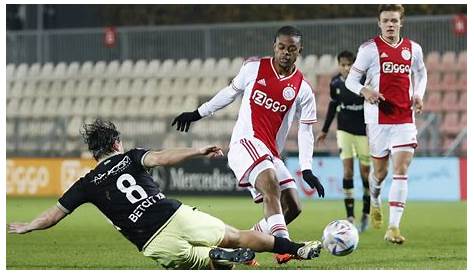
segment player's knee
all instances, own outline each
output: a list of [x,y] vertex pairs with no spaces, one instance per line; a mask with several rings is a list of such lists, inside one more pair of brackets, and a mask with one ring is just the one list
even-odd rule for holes
[[273,170],[269,169],[267,169],[260,173],[257,178],[256,186],[259,191],[263,193],[264,199],[264,201],[266,197],[268,198],[272,198],[272,199],[276,197],[279,198],[280,196],[280,192],[278,180],[277,180]]
[[374,174],[378,181],[380,181],[384,180],[387,175],[388,170],[381,168],[374,170]]
[[240,246],[241,231],[235,228],[228,225],[226,225],[225,233],[224,238],[219,245],[221,247],[235,248]]

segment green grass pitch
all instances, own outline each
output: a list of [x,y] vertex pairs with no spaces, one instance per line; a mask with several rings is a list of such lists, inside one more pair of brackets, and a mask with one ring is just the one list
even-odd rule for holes
[[[466,202],[408,202],[402,225],[402,231],[407,240],[404,245],[395,246],[383,241],[384,229],[378,230],[371,229],[360,235],[359,246],[353,254],[343,257],[334,257],[324,250],[318,259],[307,261],[292,261],[285,265],[277,265],[269,253],[258,254],[257,259],[261,265],[258,269],[420,269],[467,269],[467,209]],[[80,207],[72,215],[67,217],[54,227],[45,231],[37,231],[24,235],[6,235],[6,269],[160,269],[155,263],[138,252],[136,248],[117,232],[94,206],[88,204]],[[240,229],[250,228],[262,215],[262,206],[254,204],[248,197],[192,197],[182,196],[177,198],[189,205],[197,206],[201,210],[211,214]],[[344,218],[344,207],[342,201],[318,201],[303,201],[303,213],[289,227],[292,239],[300,241],[320,238],[325,225],[332,220]],[[57,202],[55,198],[7,198],[6,222],[17,221],[28,221]],[[356,204],[356,214],[360,214],[361,201]],[[387,222],[387,206],[385,206],[384,222]],[[238,266],[237,269],[253,269],[246,266]]]

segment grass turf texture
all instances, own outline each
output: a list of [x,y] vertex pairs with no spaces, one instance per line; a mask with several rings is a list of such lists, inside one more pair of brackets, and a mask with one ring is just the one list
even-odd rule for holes
[[[257,259],[261,266],[257,269],[467,269],[467,208],[465,202],[409,202],[402,223],[402,233],[407,239],[404,245],[396,246],[383,241],[385,229],[377,230],[371,229],[360,235],[359,246],[353,254],[343,257],[334,257],[324,250],[318,259],[307,261],[292,261],[284,265],[277,265],[269,253],[258,254]],[[37,231],[24,235],[6,235],[6,269],[160,269],[152,260],[145,257],[117,231],[110,224],[94,206],[87,204],[77,209],[72,215],[65,218],[56,226],[45,231]],[[238,228],[245,229],[254,224],[263,214],[261,205],[254,205],[249,198],[209,197],[185,197],[177,198],[189,205],[197,206],[200,210],[209,213]],[[303,201],[303,212],[289,227],[292,239],[298,241],[319,239],[326,224],[335,219],[340,219],[345,217],[343,201]],[[54,198],[7,198],[7,222],[16,221],[28,221],[57,202]],[[360,218],[361,201],[356,201],[356,218]],[[385,204],[384,222],[387,223],[388,209]],[[254,269],[249,267],[239,265],[236,269]]]

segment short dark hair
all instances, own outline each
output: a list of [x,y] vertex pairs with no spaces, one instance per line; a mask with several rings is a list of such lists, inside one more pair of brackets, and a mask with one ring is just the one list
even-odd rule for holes
[[345,50],[341,52],[337,55],[337,59],[339,63],[341,60],[341,58],[345,58],[349,60],[353,63],[355,60],[355,56],[352,52]]
[[276,33],[274,38],[274,42],[276,42],[277,37],[281,35],[285,35],[289,36],[298,37],[300,40],[300,44],[302,41],[302,32],[298,29],[295,27],[287,25],[280,28]]
[[105,121],[100,119],[96,119],[93,123],[87,124],[83,124],[82,128],[80,132],[84,141],[88,146],[89,151],[93,154],[93,157],[97,160],[110,153],[114,151],[113,148],[115,141],[120,141],[120,132],[117,130],[115,125],[110,121]]
[[403,5],[399,4],[380,4],[378,10],[378,19],[380,19],[380,14],[385,11],[401,12],[400,13],[400,19],[403,19],[405,14]]

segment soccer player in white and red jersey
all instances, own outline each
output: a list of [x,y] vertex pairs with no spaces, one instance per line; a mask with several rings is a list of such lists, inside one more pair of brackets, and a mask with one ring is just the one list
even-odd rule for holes
[[[404,9],[402,5],[388,4],[379,6],[378,25],[382,34],[361,45],[355,62],[346,81],[346,86],[352,91],[365,97],[364,114],[369,142],[369,146],[374,168],[369,175],[369,183],[371,195],[371,219],[373,228],[380,228],[382,224],[381,198],[380,193],[389,167],[389,155],[392,159],[393,171],[392,183],[388,198],[390,209],[389,224],[384,239],[392,243],[401,244],[405,241],[399,229],[401,219],[407,198],[408,186],[408,168],[412,159],[417,145],[415,119],[415,113],[421,113],[423,108],[422,98],[425,92],[427,77],[426,69],[423,62],[423,54],[420,45],[405,37],[399,36],[404,17]],[[367,78],[365,85],[361,85],[359,81],[365,73]]]
[[[237,122],[234,127],[228,153],[228,163],[237,178],[239,186],[248,188],[256,202],[263,201],[264,209],[264,218],[254,225],[254,229],[276,236],[289,238],[287,225],[300,214],[301,208],[294,179],[280,158],[289,129],[294,119],[299,119],[298,141],[300,166],[305,182],[317,190],[320,197],[324,197],[324,189],[319,180],[312,172],[313,137],[312,124],[316,122],[316,103],[312,88],[304,79],[302,73],[296,68],[295,63],[302,50],[302,33],[293,26],[284,26],[277,31],[273,45],[274,57],[247,59],[237,76],[232,80],[231,84],[220,91],[209,101],[203,104],[193,112],[184,112],[175,118],[172,125],[176,124],[179,131],[188,131],[190,123],[209,116],[233,102],[237,97],[242,96],[242,101]],[[285,263],[292,258],[285,254],[275,257],[278,263]]]

